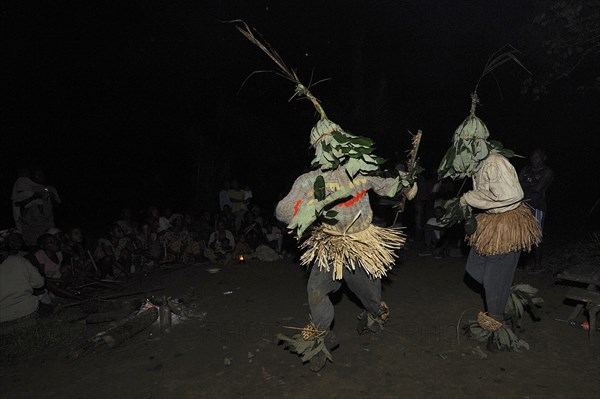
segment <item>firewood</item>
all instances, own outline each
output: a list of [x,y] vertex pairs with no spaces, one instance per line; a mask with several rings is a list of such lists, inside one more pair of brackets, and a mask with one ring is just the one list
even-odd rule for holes
[[112,321],[121,320],[129,316],[133,312],[129,309],[120,309],[122,310],[108,311],[110,312],[94,313],[90,314],[85,318],[86,324],[94,324],[107,322]]
[[158,309],[154,307],[142,311],[121,322],[116,326],[104,331],[85,341],[69,352],[69,358],[74,360],[86,353],[93,350],[104,346],[109,348],[113,348],[121,344],[140,332],[152,325],[158,318]]
[[143,311],[134,316],[131,317],[121,324],[107,331],[107,333],[101,337],[108,347],[113,348],[121,344],[154,323],[158,317],[158,310],[153,307],[153,308]]

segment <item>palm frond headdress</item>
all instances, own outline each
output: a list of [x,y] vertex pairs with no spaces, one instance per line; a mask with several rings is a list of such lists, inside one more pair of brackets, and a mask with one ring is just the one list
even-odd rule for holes
[[324,171],[338,169],[341,165],[345,166],[346,172],[351,179],[360,174],[367,174],[379,169],[379,165],[385,162],[385,160],[373,154],[374,144],[372,140],[365,137],[353,135],[349,133],[328,118],[320,102],[310,91],[310,87],[301,83],[295,71],[289,68],[275,50],[254,30],[249,27],[244,21],[235,20],[236,28],[251,42],[261,49],[278,67],[277,74],[289,80],[295,84],[295,92],[292,98],[297,96],[309,99],[321,117],[311,130],[310,137],[310,144],[315,150],[315,156],[312,162],[312,166],[317,167]]
[[456,129],[453,136],[453,145],[448,149],[439,166],[438,171],[440,178],[460,179],[473,176],[481,167],[481,162],[493,152],[499,153],[507,157],[515,156],[514,152],[506,148],[498,141],[489,140],[489,130],[483,121],[475,115],[476,108],[479,103],[479,98],[477,92],[478,86],[482,79],[493,72],[497,68],[509,61],[513,61],[528,72],[521,62],[516,57],[518,51],[510,46],[505,46],[493,54],[486,64],[483,72],[477,83],[474,91],[471,95],[471,107],[469,116]]

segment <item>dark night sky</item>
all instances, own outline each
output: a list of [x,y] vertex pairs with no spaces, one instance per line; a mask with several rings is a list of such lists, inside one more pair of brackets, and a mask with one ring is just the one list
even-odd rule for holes
[[[313,89],[331,118],[352,132],[374,138],[381,155],[395,161],[395,151],[402,154],[408,142],[407,129],[424,129],[423,158],[426,167],[435,168],[449,143],[453,131],[468,114],[469,96],[490,54],[507,43],[524,50],[533,46],[527,33],[539,4],[533,1],[259,1],[237,0],[233,1],[107,2],[77,1],[13,2],[2,6],[3,76],[1,195],[3,225],[11,225],[10,192],[19,165],[35,161],[43,166],[63,197],[62,223],[97,224],[111,220],[122,205],[141,207],[151,203],[179,208],[192,204],[196,195],[195,180],[200,160],[200,205],[216,206],[215,185],[232,176],[250,184],[259,200],[269,205],[309,163],[308,134],[316,119],[311,105],[304,101],[288,101],[294,86],[273,74],[255,74],[238,93],[244,79],[253,71],[274,68],[268,59],[229,25],[218,21],[241,18],[257,29],[304,80],[330,78]],[[599,163],[598,98],[581,98],[559,88],[535,104],[519,93],[525,72],[509,64],[497,74],[503,95],[501,99],[493,79],[484,80],[479,89],[483,104],[478,113],[490,129],[493,138],[524,155],[537,145],[546,148],[557,177],[551,192],[550,208],[559,209],[577,193],[575,216],[588,209],[599,196],[597,172]],[[362,50],[364,95],[357,100],[352,71],[358,48]],[[358,105],[377,120],[354,118],[353,109]]]

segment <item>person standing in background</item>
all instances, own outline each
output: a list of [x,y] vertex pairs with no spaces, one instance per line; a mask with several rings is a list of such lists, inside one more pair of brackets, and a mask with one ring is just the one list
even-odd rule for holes
[[37,242],[38,237],[47,232],[50,228],[55,227],[54,218],[53,207],[61,201],[57,191],[53,186],[46,185],[44,172],[40,169],[36,169],[30,176],[28,171],[24,169],[19,172],[19,177],[14,184],[12,193],[13,213],[17,230],[22,234],[26,244],[29,246],[35,246]]
[[519,174],[519,180],[525,195],[525,203],[529,205],[542,233],[539,244],[533,248],[534,262],[534,266],[530,268],[529,273],[536,274],[543,271],[542,263],[543,245],[543,229],[547,211],[546,192],[554,178],[554,172],[545,163],[547,157],[545,152],[541,149],[535,149],[532,153],[529,159],[529,164],[522,169]]

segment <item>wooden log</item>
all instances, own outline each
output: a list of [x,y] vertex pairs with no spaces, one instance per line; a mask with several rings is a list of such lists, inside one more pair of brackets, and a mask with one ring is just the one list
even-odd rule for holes
[[132,313],[132,309],[120,309],[122,310],[108,311],[110,312],[94,313],[90,314],[85,318],[86,324],[94,324],[107,322],[121,320],[128,317]]
[[141,312],[136,315],[131,317],[121,324],[107,331],[107,333],[102,336],[102,339],[107,346],[111,348],[116,347],[153,324],[158,318],[158,309],[154,307]]
[[121,344],[154,323],[158,318],[158,309],[154,307],[143,311],[123,321],[118,325],[103,332],[98,333],[97,335],[83,342],[69,352],[69,358],[73,360],[78,358],[89,351],[102,346],[113,348]]
[[600,292],[593,291],[580,288],[570,288],[566,295],[567,298],[572,299],[583,302],[589,303],[600,304]]

